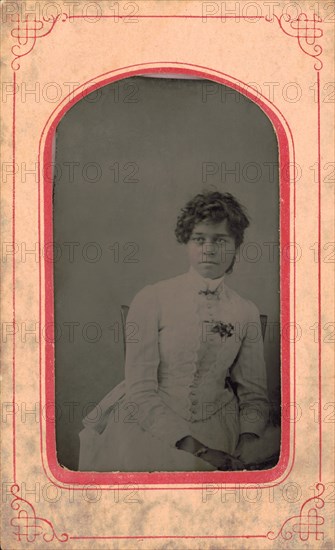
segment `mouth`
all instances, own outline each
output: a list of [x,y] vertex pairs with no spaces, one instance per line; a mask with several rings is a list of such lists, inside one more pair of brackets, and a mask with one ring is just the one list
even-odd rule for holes
[[219,265],[215,262],[211,261],[203,261],[199,263],[204,264],[215,265]]

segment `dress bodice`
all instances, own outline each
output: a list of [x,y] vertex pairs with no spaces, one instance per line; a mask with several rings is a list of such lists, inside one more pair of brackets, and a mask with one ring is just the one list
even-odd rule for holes
[[126,366],[126,385],[128,398],[139,407],[139,416],[146,428],[166,429],[175,443],[177,435],[185,435],[186,423],[201,421],[232,400],[235,396],[226,381],[228,374],[240,384],[242,401],[245,395],[247,402],[258,397],[266,401],[266,378],[258,309],[252,302],[244,299],[226,286],[223,279],[209,282],[191,268],[189,272],[171,279],[147,286],[137,294],[130,307],[127,322],[137,323],[137,342],[127,343]]
[[210,411],[214,412],[222,403],[228,402],[231,398],[231,392],[226,382],[229,369],[237,355],[242,341],[241,335],[237,329],[237,312],[233,297],[221,282],[215,293],[211,294],[196,284],[190,285],[192,278],[178,277],[167,285],[158,285],[156,290],[159,303],[159,334],[158,338],[160,361],[158,368],[158,389],[164,401],[184,418],[191,421],[197,421]]

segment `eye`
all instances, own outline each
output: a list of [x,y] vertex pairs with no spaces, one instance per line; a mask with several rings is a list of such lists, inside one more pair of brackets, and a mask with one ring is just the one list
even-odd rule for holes
[[195,236],[191,238],[191,240],[197,243],[202,244],[204,242],[204,238],[199,236]]
[[216,241],[216,243],[222,245],[222,244],[226,244],[228,242],[227,239],[222,237],[223,238],[218,238]]

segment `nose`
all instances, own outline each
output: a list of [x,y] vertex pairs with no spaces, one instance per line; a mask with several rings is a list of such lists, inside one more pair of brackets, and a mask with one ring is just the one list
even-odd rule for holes
[[203,254],[207,256],[214,256],[217,252],[218,247],[217,246],[216,244],[210,241],[206,241],[203,246]]

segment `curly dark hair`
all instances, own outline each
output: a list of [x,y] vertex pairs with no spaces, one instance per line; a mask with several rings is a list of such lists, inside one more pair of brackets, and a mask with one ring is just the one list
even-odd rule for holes
[[222,193],[218,191],[209,191],[205,190],[198,194],[185,205],[177,219],[177,224],[175,230],[175,234],[179,243],[186,244],[189,240],[196,224],[204,221],[216,224],[226,220],[231,234],[234,237],[236,249],[242,244],[245,230],[249,225],[249,220],[243,206],[237,200],[234,196],[229,193]]

